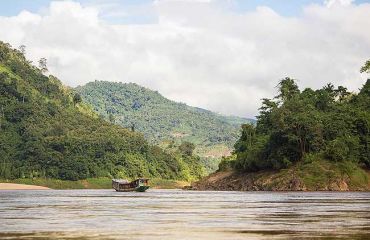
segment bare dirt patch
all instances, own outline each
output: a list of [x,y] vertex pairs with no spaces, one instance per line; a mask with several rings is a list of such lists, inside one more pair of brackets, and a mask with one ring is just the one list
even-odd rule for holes
[[46,187],[41,186],[31,185],[22,184],[6,183],[0,183],[0,190],[46,190],[51,189]]

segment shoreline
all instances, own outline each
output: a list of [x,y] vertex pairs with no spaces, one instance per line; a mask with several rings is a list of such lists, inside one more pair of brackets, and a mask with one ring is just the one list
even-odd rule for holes
[[[10,180],[4,179],[0,179],[0,190],[40,190],[53,189],[57,190],[78,189],[112,189],[112,180],[109,178],[90,178],[82,180],[72,181],[68,180],[52,179],[37,178],[33,179],[28,179],[16,179]],[[185,186],[191,185],[190,182],[185,181],[173,180],[159,179],[155,178],[150,180],[150,185],[152,189],[181,189]]]
[[50,190],[51,188],[46,187],[42,186],[34,185],[23,184],[11,183],[0,183],[0,190]]
[[358,168],[354,171],[349,173],[341,172],[339,168],[335,164],[331,164],[326,171],[330,170],[335,173],[336,177],[329,176],[328,172],[324,172],[322,176],[318,176],[314,173],[305,169],[301,169],[297,166],[278,171],[274,170],[249,173],[244,173],[233,170],[226,170],[213,173],[197,182],[193,183],[192,186],[194,190],[207,191],[254,191],[289,192],[293,191],[306,192],[370,192],[370,171]]
[[[362,190],[307,190],[242,190],[220,189],[208,188],[194,189],[190,189],[188,190],[181,187],[176,188],[164,188],[156,186],[153,186],[152,189],[178,189],[186,191],[220,191],[225,191],[246,192],[256,192],[260,191],[265,192],[370,192],[370,189]],[[12,183],[8,183],[0,182],[0,191],[5,190],[67,190],[75,189],[77,190],[82,188],[60,188],[58,189],[49,188],[44,186],[25,184]],[[84,189],[91,189],[89,190],[98,189],[112,189],[110,188],[83,188]]]

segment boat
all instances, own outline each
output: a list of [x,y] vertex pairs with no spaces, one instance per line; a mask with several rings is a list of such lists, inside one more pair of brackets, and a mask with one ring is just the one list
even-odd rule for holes
[[112,179],[112,186],[116,191],[121,192],[130,192],[134,191],[141,192],[145,192],[149,187],[148,183],[149,179],[144,178],[140,178],[130,182],[128,180],[124,179]]

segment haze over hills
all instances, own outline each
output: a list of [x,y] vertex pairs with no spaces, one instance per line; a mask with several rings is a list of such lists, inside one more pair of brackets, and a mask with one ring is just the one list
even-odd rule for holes
[[119,83],[104,81],[95,81],[82,86],[77,87],[75,90],[82,96],[83,100],[92,105],[93,109],[106,119],[128,128],[133,128],[138,131],[143,133],[151,142],[164,145],[172,143],[177,143],[188,141],[197,145],[196,151],[199,155],[204,157],[219,158],[224,155],[228,155],[231,151],[232,147],[240,135],[240,131],[242,123],[251,123],[255,120],[232,116],[224,116],[201,108],[193,107],[167,99],[156,91],[151,90],[133,83]]

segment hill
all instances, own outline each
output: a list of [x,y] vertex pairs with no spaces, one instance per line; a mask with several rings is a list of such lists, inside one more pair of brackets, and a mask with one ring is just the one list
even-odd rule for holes
[[109,123],[98,117],[70,88],[63,86],[55,76],[45,76],[46,68],[45,63],[40,70],[28,62],[20,51],[11,48],[9,44],[0,42],[0,162],[0,178],[4,179],[27,178],[51,178],[69,180],[74,180],[98,177],[137,177],[142,176],[169,179],[181,179],[190,180],[198,177],[204,172],[199,164],[199,158],[193,156],[189,150],[185,153],[178,149],[167,152],[156,146],[149,144],[141,133]]
[[225,116],[203,109],[189,106],[185,104],[172,101],[164,97],[156,91],[153,91],[133,83],[118,83],[103,81],[95,81],[79,87],[75,89],[82,97],[82,99],[90,104],[96,112],[104,118],[122,126],[129,128],[134,128],[138,131],[143,133],[151,142],[159,144],[165,147],[171,144],[178,144],[185,141],[193,143],[197,146],[196,153],[202,157],[215,158],[221,158],[221,156],[230,154],[231,148],[240,135],[240,124],[252,122],[254,120],[231,116]]
[[[318,90],[307,88],[301,91],[293,79],[286,78],[280,81],[278,95],[273,99],[264,99],[256,125],[243,125],[242,135],[235,145],[235,156],[223,160],[220,165],[220,172],[205,179],[196,186],[201,189],[244,190],[370,190],[370,80],[369,78],[358,94],[348,92],[346,88],[342,86],[335,87],[329,84]],[[370,65],[368,61],[362,71],[370,71]]]

